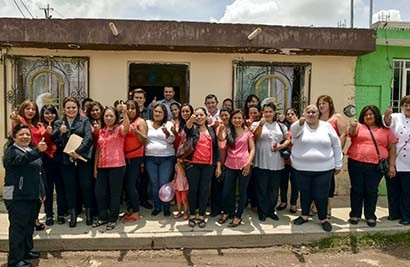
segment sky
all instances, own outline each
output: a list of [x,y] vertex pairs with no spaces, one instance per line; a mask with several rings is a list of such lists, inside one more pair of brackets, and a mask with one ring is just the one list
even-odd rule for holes
[[[224,23],[241,23],[279,25],[326,27],[336,27],[340,24],[350,28],[350,0],[109,0],[0,0],[0,17],[23,17],[22,12],[26,18],[44,18],[44,11],[40,9],[46,7],[48,3],[55,10],[51,11],[52,18],[101,18],[124,19],[158,20],[194,21]],[[390,21],[410,21],[410,0],[373,0],[373,22],[377,21],[381,13],[390,16]],[[354,0],[354,28],[369,28],[369,6],[370,0]]]

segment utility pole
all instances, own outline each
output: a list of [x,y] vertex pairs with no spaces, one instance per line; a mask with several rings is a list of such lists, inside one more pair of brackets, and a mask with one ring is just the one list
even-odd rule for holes
[[46,20],[47,19],[51,19],[52,17],[52,15],[50,15],[50,11],[53,11],[54,9],[49,7],[49,5],[48,3],[46,8],[41,8],[39,9],[44,10]]
[[372,24],[373,8],[373,0],[370,0],[369,13],[369,28],[371,28]]
[[354,26],[354,0],[351,0],[351,3],[350,10],[351,8],[350,13],[351,13],[350,20],[351,20],[350,23],[351,28],[355,27]]

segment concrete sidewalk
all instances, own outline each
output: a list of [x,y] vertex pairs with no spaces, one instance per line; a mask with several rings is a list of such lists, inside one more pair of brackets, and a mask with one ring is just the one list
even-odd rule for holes
[[[153,218],[150,214],[151,210],[141,210],[142,218],[139,222],[123,224],[119,222],[114,230],[106,231],[105,226],[94,228],[85,225],[84,218],[80,217],[76,228],[69,228],[67,224],[47,227],[45,231],[35,231],[35,250],[45,251],[80,250],[117,250],[140,249],[197,248],[222,248],[263,247],[284,244],[304,244],[335,235],[345,235],[349,234],[360,235],[381,232],[389,234],[409,231],[410,227],[402,226],[396,221],[387,221],[388,214],[385,197],[380,197],[376,213],[379,219],[376,228],[369,228],[364,220],[357,225],[351,225],[347,222],[349,211],[349,200],[347,196],[335,198],[331,222],[334,230],[329,234],[323,231],[315,216],[307,223],[301,226],[292,225],[291,221],[299,215],[300,211],[295,215],[286,210],[278,212],[280,220],[275,222],[269,218],[264,222],[260,222],[256,213],[249,209],[245,210],[242,225],[236,228],[228,228],[227,224],[219,225],[216,218],[209,218],[206,228],[200,229],[197,225],[194,229],[189,227],[187,221],[176,220],[171,217],[164,217],[160,215]],[[3,212],[0,216],[0,251],[8,251],[8,223],[7,214]]]

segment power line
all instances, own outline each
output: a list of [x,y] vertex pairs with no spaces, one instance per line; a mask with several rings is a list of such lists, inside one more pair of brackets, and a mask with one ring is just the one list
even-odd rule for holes
[[33,19],[34,17],[30,11],[27,7],[23,0],[20,0],[20,2],[21,2],[23,6],[30,15]]
[[24,18],[26,18],[24,14],[18,5],[16,1],[17,0],[13,0],[13,1],[21,14]]
[[55,13],[56,13],[63,18],[65,17],[59,12],[55,9],[53,9]]

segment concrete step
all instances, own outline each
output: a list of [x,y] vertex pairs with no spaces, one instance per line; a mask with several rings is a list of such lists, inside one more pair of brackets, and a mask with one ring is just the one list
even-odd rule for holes
[[[308,223],[300,226],[293,225],[290,221],[297,217],[300,211],[295,215],[286,210],[278,212],[280,220],[276,222],[269,218],[264,222],[259,222],[257,214],[250,209],[246,209],[243,216],[243,223],[239,227],[233,228],[227,227],[228,222],[223,225],[217,223],[217,218],[208,218],[207,225],[203,230],[197,226],[190,228],[187,221],[160,216],[152,217],[149,210],[141,210],[142,219],[134,223],[126,223],[118,222],[115,230],[107,231],[105,226],[95,228],[85,225],[84,217],[79,217],[77,227],[69,228],[67,222],[64,226],[55,224],[44,231],[36,231],[34,236],[35,250],[44,251],[110,250],[154,249],[185,248],[203,249],[210,248],[227,248],[260,247],[287,244],[307,244],[325,237],[336,235],[361,235],[381,232],[389,234],[408,231],[410,227],[402,226],[396,221],[387,221],[388,212],[386,206],[378,206],[376,213],[379,219],[377,226],[373,228],[368,227],[364,220],[357,225],[350,225],[347,221],[350,208],[344,206],[333,209],[331,222],[334,230],[330,233],[324,232],[316,217],[312,217]],[[3,213],[0,216],[0,251],[8,251],[8,223],[7,214]]]

